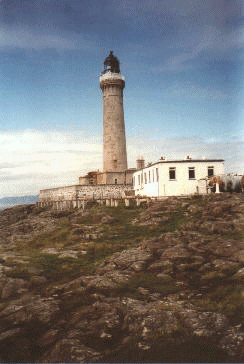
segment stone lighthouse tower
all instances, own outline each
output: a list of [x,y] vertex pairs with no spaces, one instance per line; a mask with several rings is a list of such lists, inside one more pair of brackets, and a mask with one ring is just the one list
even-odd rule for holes
[[112,50],[104,62],[104,70],[100,77],[100,85],[103,95],[103,172],[124,172],[127,168],[127,159],[126,144],[124,118],[123,101],[123,90],[125,86],[124,78],[120,73],[120,68],[118,59],[114,56]]

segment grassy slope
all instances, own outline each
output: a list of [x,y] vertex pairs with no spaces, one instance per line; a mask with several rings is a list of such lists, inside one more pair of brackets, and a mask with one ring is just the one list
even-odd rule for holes
[[[81,213],[73,212],[67,213],[65,217],[63,213],[58,213],[50,211],[50,217],[56,219],[56,226],[54,230],[38,234],[28,241],[19,239],[19,237],[15,239],[15,251],[26,260],[29,264],[19,263],[17,266],[15,261],[13,271],[7,274],[20,278],[27,278],[30,266],[39,270],[50,280],[54,281],[62,279],[68,280],[77,276],[82,272],[89,273],[101,260],[115,252],[130,248],[138,245],[142,242],[155,237],[160,236],[163,232],[173,231],[181,224],[189,219],[184,217],[182,209],[180,208],[173,212],[168,212],[168,220],[159,226],[157,225],[140,225],[134,221],[141,213],[146,210],[146,206],[137,207],[133,205],[127,208],[122,205],[116,208],[96,206],[92,207],[88,214],[83,217]],[[46,249],[55,249],[60,253],[69,250],[74,250],[78,252],[77,258],[67,257],[61,257],[56,254],[42,252]],[[92,235],[98,229],[103,234],[101,236],[93,240]],[[84,239],[83,235],[90,232],[91,237]],[[153,215],[161,217],[162,212],[160,211]],[[86,251],[85,256],[79,251]],[[105,217],[105,222],[102,222],[102,217]],[[110,217],[106,222],[106,216]],[[8,265],[11,266],[11,258]]]
[[[47,216],[55,221],[55,228],[50,232],[40,232],[28,241],[17,238],[15,242],[15,250],[22,259],[19,262],[8,260],[8,265],[10,269],[7,273],[8,277],[30,279],[34,272],[46,277],[49,282],[42,286],[45,290],[51,285],[70,281],[83,274],[92,274],[99,263],[105,258],[116,252],[134,247],[158,237],[163,233],[172,232],[185,224],[197,222],[206,205],[206,200],[198,197],[185,200],[185,204],[177,199],[155,205],[152,209],[146,205],[138,207],[132,204],[129,208],[122,205],[116,208],[94,205],[86,214],[76,211],[72,211],[65,213],[58,213],[47,209]],[[217,272],[211,272],[200,275],[196,266],[189,264],[190,289],[197,289],[201,278],[210,287],[202,299],[198,299],[195,303],[204,309],[224,311],[229,317],[244,323],[244,307],[242,287],[229,279],[227,274],[224,278]],[[139,272],[130,281],[112,294],[138,296],[137,288],[141,287],[165,294],[177,291],[174,280],[169,281],[157,278],[156,274],[145,273]],[[243,239],[243,231],[231,232],[219,232],[216,236],[223,241],[228,241],[230,237],[239,240]],[[77,253],[76,257],[61,255],[68,251],[73,251]],[[102,233],[94,239],[92,234]],[[50,252],[44,249],[54,249],[54,253]],[[191,213],[189,216],[189,203],[191,207]],[[212,234],[205,233],[210,239]],[[89,232],[90,238],[84,238]],[[210,196],[209,201],[214,199]]]

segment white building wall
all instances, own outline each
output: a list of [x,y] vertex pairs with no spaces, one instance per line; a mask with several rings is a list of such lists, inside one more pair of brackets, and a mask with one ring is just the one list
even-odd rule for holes
[[[208,177],[208,167],[214,167],[214,175],[224,175],[224,161],[196,161],[192,160],[190,161],[171,161],[173,162],[163,161],[143,169],[134,173],[134,185],[135,195],[154,197],[171,196],[195,194],[197,193],[202,194],[207,193],[207,186],[206,181],[201,179]],[[169,172],[169,168],[175,168],[175,179],[170,179]],[[193,168],[195,173],[195,179],[189,179],[189,168]],[[158,182],[157,179],[157,175],[156,170],[158,170]],[[143,183],[142,180],[142,172],[143,174]],[[139,175],[141,179],[137,179]],[[149,177],[149,171],[150,173],[150,180]]]

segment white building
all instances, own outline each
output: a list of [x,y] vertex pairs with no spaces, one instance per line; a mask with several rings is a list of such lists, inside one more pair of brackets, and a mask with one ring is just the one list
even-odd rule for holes
[[175,196],[197,194],[205,194],[208,192],[207,187],[207,179],[214,175],[220,176],[224,174],[224,160],[220,159],[196,160],[192,160],[189,156],[184,160],[173,160],[169,161],[164,159],[161,159],[157,162],[139,169],[133,173],[133,184],[135,192],[135,195],[152,197]]

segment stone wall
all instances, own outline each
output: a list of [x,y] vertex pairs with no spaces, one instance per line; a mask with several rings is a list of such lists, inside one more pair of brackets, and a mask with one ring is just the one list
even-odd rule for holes
[[77,186],[75,185],[71,186],[67,186],[56,188],[47,189],[43,190],[40,190],[39,199],[39,201],[55,201],[70,200],[74,200],[76,199],[77,191]]
[[68,186],[56,188],[41,190],[39,197],[39,202],[58,201],[62,201],[84,199],[94,199],[117,198],[122,198],[129,194],[131,195],[133,188],[132,186],[124,185],[74,185],[72,186]]
[[79,178],[79,184],[81,185],[85,185],[89,184],[90,179],[89,178],[88,176],[82,176],[80,177]]

